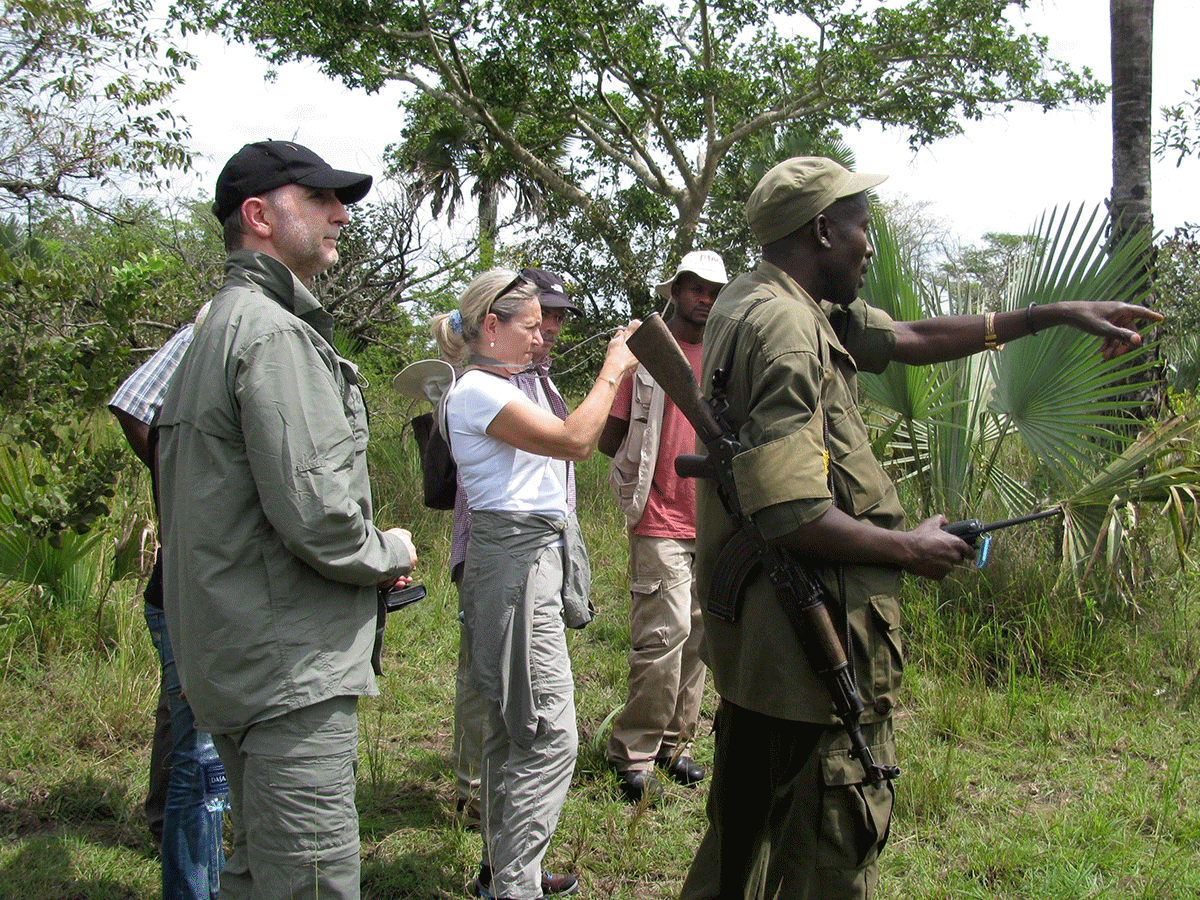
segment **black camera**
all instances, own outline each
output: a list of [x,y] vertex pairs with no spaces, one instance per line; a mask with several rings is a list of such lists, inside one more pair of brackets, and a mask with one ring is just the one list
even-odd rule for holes
[[389,613],[402,609],[415,603],[426,597],[427,592],[423,583],[413,583],[404,587],[391,589],[384,593],[383,599],[386,610]]

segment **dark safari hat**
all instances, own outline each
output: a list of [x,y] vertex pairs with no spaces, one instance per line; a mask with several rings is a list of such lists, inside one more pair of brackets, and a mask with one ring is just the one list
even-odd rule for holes
[[542,307],[559,308],[568,309],[578,314],[582,314],[582,310],[571,301],[567,294],[561,277],[551,271],[535,268],[526,268],[521,271],[521,278],[537,286],[539,293],[538,300]]
[[764,175],[752,192],[746,206],[747,219],[760,244],[766,245],[785,237],[814,218],[838,199],[854,195],[878,185],[887,179],[888,175],[854,173],[832,160],[824,157],[794,157],[777,165]]
[[372,176],[334,169],[310,149],[293,142],[268,140],[247,144],[229,159],[218,177],[212,211],[221,223],[248,198],[256,197],[288,184],[299,184],[309,187],[334,190],[341,203],[350,204],[362,199],[372,186]]

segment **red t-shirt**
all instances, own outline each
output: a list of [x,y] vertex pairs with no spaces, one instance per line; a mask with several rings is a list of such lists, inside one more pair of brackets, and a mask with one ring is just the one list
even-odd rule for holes
[[[681,478],[675,473],[674,462],[677,455],[696,453],[696,433],[684,415],[668,397],[665,401],[658,456],[645,510],[641,520],[633,530],[635,534],[651,537],[665,537],[683,540],[695,538],[695,480]],[[629,378],[622,383],[613,403],[612,415],[628,421],[631,409],[633,379]],[[698,380],[701,367],[702,344],[679,343]]]

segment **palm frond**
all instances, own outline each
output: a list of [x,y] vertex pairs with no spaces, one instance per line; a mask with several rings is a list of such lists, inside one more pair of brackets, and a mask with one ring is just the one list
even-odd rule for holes
[[1192,458],[1195,432],[1200,425],[1200,413],[1173,418],[1135,440],[1092,477],[1077,487],[1063,503],[1068,512],[1064,548],[1065,560],[1077,570],[1085,568],[1102,555],[1108,560],[1118,552],[1122,523],[1112,521],[1117,511],[1130,504],[1147,503],[1159,504],[1170,521],[1177,540],[1177,550],[1182,563],[1185,546],[1193,533],[1197,514],[1196,499],[1200,494],[1200,468],[1181,461]]

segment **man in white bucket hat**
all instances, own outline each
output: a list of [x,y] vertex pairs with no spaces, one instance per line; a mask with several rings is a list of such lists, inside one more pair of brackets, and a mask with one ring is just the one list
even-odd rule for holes
[[[628,699],[615,721],[607,747],[608,760],[618,773],[623,794],[634,803],[661,790],[653,773],[656,763],[676,783],[692,786],[707,774],[685,752],[698,724],[705,674],[699,652],[703,639],[701,614],[691,582],[695,548],[695,483],[674,473],[675,456],[695,451],[696,431],[641,365],[618,392],[598,448],[612,458],[609,481],[629,527],[631,591]],[[708,312],[728,277],[721,256],[710,249],[685,254],[672,278],[655,285],[658,294],[674,304],[667,325],[698,374],[700,367],[703,335]]]

